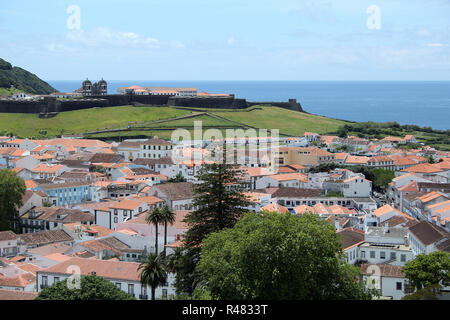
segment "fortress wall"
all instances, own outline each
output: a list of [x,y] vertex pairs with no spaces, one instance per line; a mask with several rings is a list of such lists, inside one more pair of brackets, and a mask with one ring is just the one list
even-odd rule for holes
[[60,104],[59,112],[70,111],[78,110],[96,107],[106,107],[110,106],[109,101],[106,99],[84,100],[78,100],[61,101]]
[[234,96],[224,97],[183,97],[164,95],[124,95],[118,94],[116,95],[94,96],[84,99],[62,100],[58,100],[54,97],[46,97],[42,100],[38,101],[16,100],[0,100],[0,113],[51,113],[78,110],[96,107],[107,107],[128,105],[136,103],[144,105],[169,106],[177,106],[189,108],[245,109],[245,108],[256,105],[270,105],[297,111],[304,112],[301,106],[295,99],[291,99],[287,102],[247,102],[246,99],[235,99]]
[[170,97],[168,100],[168,106],[177,106],[193,108],[214,108],[237,109],[246,108],[247,104],[245,99],[236,99],[232,97]]
[[45,106],[46,105],[42,102],[34,101],[29,101],[23,102],[25,101],[4,100],[0,100],[0,113],[39,113]]
[[133,95],[132,98],[133,101],[136,102],[146,105],[153,105],[164,106],[168,104],[169,99],[172,95]]
[[304,112],[300,103],[297,102],[296,99],[289,99],[289,101],[287,102],[247,102],[248,107],[257,105],[261,105],[274,106],[291,110],[296,111]]

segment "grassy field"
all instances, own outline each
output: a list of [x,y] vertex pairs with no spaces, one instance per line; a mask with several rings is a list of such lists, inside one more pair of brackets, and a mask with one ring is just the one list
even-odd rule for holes
[[281,134],[296,136],[303,135],[304,132],[315,132],[321,134],[337,131],[338,127],[346,123],[345,121],[332,119],[320,116],[303,113],[276,107],[261,107],[259,108],[255,108],[249,112],[215,112],[213,113],[225,118],[259,128],[275,129],[279,129]]
[[143,107],[124,106],[120,107],[96,108],[65,112],[59,114],[53,118],[45,119],[39,118],[37,114],[22,114],[0,113],[0,135],[11,134],[24,138],[39,137],[50,137],[63,134],[77,134],[92,131],[117,128],[140,122],[146,122],[176,117],[190,114],[190,111],[179,110],[167,107]]
[[[192,133],[194,121],[202,121],[203,129],[219,128],[223,133],[225,128],[242,128],[279,129],[280,136],[299,136],[308,131],[323,134],[335,134],[339,127],[350,122],[275,107],[257,106],[242,110],[207,109],[203,108],[161,107],[150,106],[144,107],[123,106],[119,107],[96,108],[66,112],[61,113],[50,119],[40,119],[37,114],[0,114],[0,135],[12,134],[22,138],[46,138],[69,134],[82,134],[91,133],[86,137],[93,138],[103,138],[120,139],[131,137],[156,135],[162,138],[170,138],[173,131],[177,128],[184,128]],[[448,138],[441,134],[411,131],[411,132],[402,131],[397,135],[413,134],[419,140],[442,150],[450,150],[450,142],[446,143]],[[187,116],[194,116],[196,117],[182,118]],[[127,128],[130,124],[131,128]]]
[[[41,119],[35,114],[0,114],[0,135],[11,134],[25,138],[40,138],[68,134],[75,134],[112,129],[125,128],[129,125],[138,127],[129,131],[126,135],[140,134],[148,132],[140,127],[144,125],[149,128],[166,128],[170,130],[177,127],[193,127],[195,121],[201,120],[203,127],[229,127],[244,128],[251,126],[258,128],[279,129],[282,134],[297,135],[307,131],[312,131],[323,133],[336,130],[336,128],[345,122],[274,107],[262,107],[258,108],[252,107],[249,111],[225,112],[219,109],[199,109],[198,112],[207,111],[227,119],[223,120],[204,114],[197,117],[153,123],[154,121],[195,114],[196,111],[167,107],[143,107],[123,106],[121,107],[95,108],[60,113],[55,117],[47,119]],[[102,133],[94,136],[101,137],[115,136],[115,133]]]

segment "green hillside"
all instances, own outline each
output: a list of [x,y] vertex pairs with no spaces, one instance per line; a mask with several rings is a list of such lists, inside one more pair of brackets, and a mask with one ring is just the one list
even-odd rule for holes
[[[192,133],[195,121],[201,121],[203,130],[217,128],[224,134],[226,129],[278,129],[280,136],[301,136],[305,132],[337,135],[338,130],[345,125],[350,128],[348,134],[372,137],[372,135],[354,131],[353,128],[365,124],[335,119],[289,110],[277,107],[259,106],[236,110],[193,108],[147,106],[143,107],[125,106],[118,107],[94,108],[60,113],[55,117],[47,119],[40,119],[37,114],[26,114],[0,113],[0,135],[13,135],[24,138],[48,138],[62,135],[81,134],[88,138],[112,139],[117,140],[156,135],[163,138],[170,138],[173,131],[178,128],[183,128]],[[389,123],[375,124],[381,128],[379,134],[374,136],[380,139],[387,135],[402,136],[412,134],[422,142],[442,150],[450,150],[450,144],[448,132],[428,132],[418,131],[415,127],[407,130],[407,126],[396,128],[389,127]]]
[[52,87],[47,83],[40,79],[35,75],[19,67],[14,67],[8,62],[0,58],[0,94],[7,95],[9,96],[18,91],[23,91],[27,93],[34,94],[47,94],[57,91]]
[[0,135],[11,134],[22,137],[43,138],[66,134],[86,134],[91,137],[102,137],[129,136],[146,134],[150,136],[150,131],[157,130],[163,136],[177,128],[185,128],[191,131],[194,127],[194,121],[202,121],[203,129],[214,128],[246,128],[279,129],[281,135],[300,135],[307,131],[322,133],[332,132],[346,122],[275,107],[254,107],[240,111],[228,112],[218,109],[208,113],[206,108],[194,111],[181,108],[148,106],[146,107],[120,106],[122,107],[94,108],[67,112],[63,112],[52,118],[46,119],[39,118],[37,114],[0,114]]

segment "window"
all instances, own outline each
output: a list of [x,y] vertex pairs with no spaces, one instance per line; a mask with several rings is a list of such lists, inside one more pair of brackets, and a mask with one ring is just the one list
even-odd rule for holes
[[365,258],[365,251],[361,251],[361,258]]
[[133,297],[134,295],[134,284],[128,284],[128,294],[132,295]]
[[168,290],[166,289],[162,289],[162,297],[163,299],[167,299],[168,295]]
[[114,223],[118,223],[118,218],[116,217],[114,217]]
[[114,209],[114,215],[118,215],[118,210],[116,209]]
[[381,251],[380,254],[380,259],[385,259],[386,257],[386,253],[383,251]]
[[398,290],[402,290],[402,282],[396,282],[396,289]]
[[121,289],[121,283],[115,283],[116,287],[119,289]]
[[370,251],[370,258],[375,258],[375,251]]
[[60,281],[60,278],[58,277],[54,277],[54,283],[56,283]]
[[390,255],[390,259],[392,260],[396,260],[396,252],[391,252]]
[[401,254],[401,262],[405,262],[406,260],[406,254]]

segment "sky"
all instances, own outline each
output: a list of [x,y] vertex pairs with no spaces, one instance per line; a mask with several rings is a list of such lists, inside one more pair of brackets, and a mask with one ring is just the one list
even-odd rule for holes
[[450,0],[202,0],[17,0],[2,2],[0,8],[0,57],[32,72],[46,80],[79,80],[84,78],[115,80],[374,80],[450,80]]

